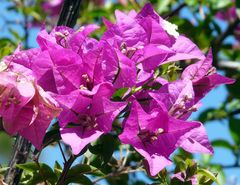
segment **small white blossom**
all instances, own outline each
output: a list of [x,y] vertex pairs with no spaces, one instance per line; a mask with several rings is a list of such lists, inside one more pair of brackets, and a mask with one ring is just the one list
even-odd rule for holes
[[169,22],[165,20],[163,20],[163,27],[166,32],[167,30],[167,33],[175,37],[176,39],[179,35],[178,31],[177,33],[178,26]]
[[1,72],[7,69],[8,66],[7,66],[5,62],[1,61],[0,62],[0,72]]

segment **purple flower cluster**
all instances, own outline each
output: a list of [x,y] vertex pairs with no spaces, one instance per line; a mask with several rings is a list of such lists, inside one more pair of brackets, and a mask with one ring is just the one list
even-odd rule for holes
[[[104,19],[107,29],[99,41],[89,36],[93,32],[99,27],[95,25],[90,25],[83,27],[76,31],[66,27],[56,27],[49,35],[44,29],[38,34],[37,41],[40,47],[23,51],[17,49],[13,55],[5,57],[0,64],[0,115],[3,120],[5,130],[11,134],[18,133],[30,140],[37,149],[41,149],[41,145],[45,132],[53,118],[58,118],[62,140],[71,146],[73,154],[79,154],[85,146],[96,140],[103,134],[112,132],[112,124],[117,119],[121,121],[122,132],[118,137],[123,144],[129,144],[146,159],[146,167],[153,176],[166,166],[171,164],[169,157],[175,149],[180,147],[189,152],[212,153],[213,150],[208,140],[204,127],[200,122],[192,121],[187,121],[192,112],[196,111],[201,104],[200,100],[211,90],[221,84],[230,84],[235,81],[218,74],[212,64],[212,54],[210,50],[206,57],[192,41],[177,32],[177,26],[170,23],[157,15],[150,4],[146,4],[144,8],[138,13],[132,10],[127,14],[116,10],[116,24]],[[169,72],[163,72],[163,66],[172,66],[177,62],[184,63],[185,59],[196,61],[184,69],[177,79],[168,79]],[[124,90],[124,94],[118,99],[114,98],[114,94],[120,90]]]
[[61,9],[62,5],[64,1],[62,0],[49,0],[42,3],[42,8],[45,12],[49,12],[51,16],[57,16],[59,13]]
[[[217,12],[215,16],[220,20],[225,21],[230,23],[234,23],[234,21],[236,21],[238,19],[237,10],[236,6],[233,6],[226,9],[227,10],[222,10],[218,12]],[[234,36],[239,43],[240,39],[240,25],[239,23],[236,27],[235,29],[234,27],[233,34]]]

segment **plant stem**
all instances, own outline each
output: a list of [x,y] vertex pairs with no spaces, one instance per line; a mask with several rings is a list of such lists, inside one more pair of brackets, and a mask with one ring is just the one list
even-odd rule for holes
[[240,62],[238,61],[221,61],[217,63],[219,64],[218,65],[219,69],[224,69],[229,70],[240,71]]
[[2,118],[0,118],[0,131],[4,131],[3,125]]
[[219,65],[217,61],[217,59],[218,53],[223,42],[229,35],[233,34],[234,31],[238,24],[239,24],[240,21],[237,17],[237,19],[228,25],[227,29],[214,40],[213,40],[212,44],[213,56],[213,65],[217,67],[219,67]]
[[41,166],[39,162],[39,154],[38,157],[34,159],[34,161],[37,165],[39,169],[39,172],[41,176],[44,181],[44,185],[48,185],[46,178],[45,180],[44,172],[42,170]]
[[171,12],[163,16],[165,18],[169,18],[175,15],[176,14],[183,8],[188,4],[185,3],[180,4],[176,9],[175,9]]
[[67,162],[65,163],[64,164],[64,168],[62,173],[57,183],[57,185],[63,185],[66,178],[68,172],[71,166],[77,157],[78,156],[71,155]]
[[58,140],[58,145],[60,149],[61,153],[65,163],[67,162],[64,152],[59,141]]
[[28,49],[29,47],[29,42],[28,44],[29,36],[28,22],[28,18],[29,19],[27,14],[26,14],[24,10],[24,27],[25,37],[24,35],[25,41],[24,39],[25,43],[25,49]]
[[9,168],[5,174],[5,176],[4,180],[7,184],[11,185],[15,185],[19,184],[20,178],[21,178],[22,170],[16,167],[16,164],[26,163],[31,147],[31,143],[29,143],[26,139],[21,136],[18,135],[15,142],[13,154],[8,166],[9,166]]
[[124,174],[134,173],[138,172],[142,172],[145,170],[141,168],[138,169],[124,170],[123,170],[115,172],[110,173],[102,177],[100,177],[92,182],[94,183],[92,184],[95,184],[100,181],[104,179],[106,179],[110,177],[114,177]]

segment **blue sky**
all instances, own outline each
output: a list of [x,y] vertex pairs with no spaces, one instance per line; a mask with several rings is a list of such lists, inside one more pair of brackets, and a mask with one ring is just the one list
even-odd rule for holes
[[[211,107],[215,108],[219,107],[226,97],[226,90],[224,86],[221,86],[214,90],[209,93],[202,101],[203,105],[201,109],[190,118],[193,119],[197,117],[200,113],[206,109]],[[213,121],[206,124],[206,129],[210,140],[219,139],[225,139],[229,141],[229,142],[233,142],[229,133],[227,123],[223,121],[220,125],[218,121]],[[17,21],[22,20],[22,17],[20,17],[14,13],[7,13],[6,8],[7,4],[1,1],[0,12],[0,38],[2,37],[9,36],[8,30],[5,26],[3,19],[3,17],[7,17],[8,20]],[[63,160],[58,147],[49,147],[44,150],[41,156],[41,160],[47,163],[51,166],[55,165],[54,164],[55,160],[58,160],[61,165]],[[233,156],[228,150],[224,149],[216,148],[215,153],[212,160],[214,163],[218,163],[226,165],[231,165],[234,161]],[[226,169],[225,171],[228,179],[232,179],[237,178],[237,182],[240,183],[240,171],[238,167],[234,169]],[[36,37],[39,30],[38,27],[30,30],[29,45],[32,47],[38,47],[36,41]],[[17,31],[21,35],[23,35],[23,31],[20,26],[12,26],[12,28]],[[182,17],[187,17],[191,19],[191,16],[186,9],[182,13]],[[221,27],[223,28],[227,26],[223,24],[225,23],[221,23]],[[196,157],[199,159],[199,156]]]

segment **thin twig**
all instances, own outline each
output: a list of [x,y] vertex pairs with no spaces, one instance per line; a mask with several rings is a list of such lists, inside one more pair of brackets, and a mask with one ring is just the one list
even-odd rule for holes
[[28,16],[25,12],[24,10],[24,26],[25,38],[24,36],[25,40],[25,49],[28,49],[29,47],[28,41],[29,37],[28,21]]
[[218,62],[218,67],[221,69],[227,69],[236,70],[240,70],[240,61],[222,61]]
[[235,28],[236,28],[239,23],[239,19],[236,19],[236,20],[229,24],[229,25],[225,31],[220,35],[216,39],[214,42],[216,44],[218,45],[216,46],[220,46],[227,37],[228,36],[233,33]]
[[129,0],[133,7],[134,7],[138,9],[142,8],[141,7],[138,2],[137,0]]
[[145,170],[141,168],[138,169],[126,170],[125,170],[114,172],[108,174],[102,177],[100,177],[92,182],[94,183],[92,184],[95,184],[100,181],[104,179],[106,179],[110,177],[114,177],[124,174],[128,173],[132,173],[141,172]]
[[179,11],[186,6],[186,3],[183,3],[181,4],[175,9],[171,12],[163,16],[165,18],[169,18],[177,14],[178,14]]
[[64,168],[62,173],[57,183],[57,185],[63,185],[66,178],[69,170],[71,166],[75,160],[78,156],[71,155],[69,159],[68,159],[66,163],[64,163]]
[[234,110],[234,111],[229,113],[228,116],[233,116],[239,114],[240,114],[240,109],[236,109],[238,110]]
[[0,118],[0,131],[4,131],[3,125],[2,118]]
[[10,160],[8,165],[9,167],[5,174],[4,181],[5,182],[8,184],[14,185],[18,185],[21,178],[21,175],[23,170],[16,167],[16,164],[21,164],[26,162],[31,148],[31,143],[29,143],[26,139],[21,136],[18,135],[15,142],[14,149],[11,160]]
[[122,167],[124,167],[126,164],[128,157],[130,153],[129,149],[127,147],[127,151],[126,154],[122,163]]
[[217,56],[221,46],[223,42],[229,35],[233,34],[233,33],[235,29],[239,23],[239,19],[237,17],[237,19],[228,25],[227,29],[214,40],[213,40],[212,44],[213,56],[213,65],[217,67],[218,67]]
[[57,142],[61,152],[63,158],[65,163],[67,162],[64,152],[59,141]]
[[36,158],[35,157],[33,161],[37,164],[37,167],[38,165],[40,175],[44,181],[44,185],[48,185],[47,181],[44,176],[44,172],[42,170],[41,166],[39,162],[39,159],[40,153]]

